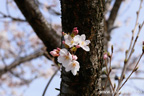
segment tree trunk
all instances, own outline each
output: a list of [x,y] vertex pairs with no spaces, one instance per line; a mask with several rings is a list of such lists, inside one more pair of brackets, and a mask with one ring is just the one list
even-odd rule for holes
[[103,17],[104,9],[105,3],[104,5],[105,0],[61,0],[62,18],[62,28],[64,32],[71,32],[73,28],[74,27],[78,27],[79,31],[79,34],[85,34],[88,40],[89,39],[91,41],[90,48],[90,52],[86,52],[81,49],[78,49],[77,53],[79,64],[80,62],[80,71],[77,73],[80,73],[76,76],[74,76],[70,73],[72,72],[65,72],[64,68],[62,68],[62,73],[61,77],[62,79],[61,84],[60,95],[63,96],[99,96],[99,92],[101,89],[101,78],[100,78],[102,70],[103,60],[103,45],[104,47],[102,40],[103,40],[104,22],[103,24],[104,16]]

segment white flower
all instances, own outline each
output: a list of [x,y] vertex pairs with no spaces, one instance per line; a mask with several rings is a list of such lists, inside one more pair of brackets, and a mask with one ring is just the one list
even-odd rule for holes
[[80,68],[79,62],[74,60],[66,67],[65,68],[66,72],[71,71],[73,75],[76,75],[77,74],[77,70],[78,72]]
[[70,47],[74,47],[73,46],[78,44],[77,40],[76,42],[75,39],[70,36],[71,35],[66,34],[65,36],[64,34],[65,44],[66,44]]
[[58,60],[59,63],[63,63],[61,64],[65,67],[68,66],[69,62],[70,64],[72,60],[72,56],[67,49],[61,49],[59,53]]
[[85,34],[80,35],[82,36],[78,35],[77,34],[74,38],[76,42],[77,40],[79,42],[79,46],[86,51],[90,51],[90,49],[88,45],[89,45],[90,41],[91,40],[85,40],[86,38]]

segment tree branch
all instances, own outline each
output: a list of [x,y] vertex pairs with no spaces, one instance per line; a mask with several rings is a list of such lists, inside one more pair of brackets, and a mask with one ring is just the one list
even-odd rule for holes
[[15,21],[24,22],[26,22],[26,20],[18,18],[13,17],[9,15],[3,14],[5,13],[0,12],[0,14],[3,16],[1,17],[0,18],[9,18]]
[[123,0],[116,0],[114,5],[112,9],[108,20],[107,21],[107,25],[108,31],[110,34],[109,29],[110,31],[112,27],[113,29],[113,25],[117,16],[118,12],[118,11]]
[[46,86],[42,95],[43,96],[45,96],[45,94],[51,82],[59,70],[59,68],[58,68],[51,77]]
[[17,58],[15,61],[12,61],[14,62],[2,69],[0,69],[0,77],[5,73],[12,70],[14,68],[22,63],[26,62],[27,61],[31,60],[43,55],[44,54],[44,50],[38,50],[33,53],[29,55],[22,57]]
[[35,2],[35,0],[14,0],[17,5],[25,17],[26,19],[29,23],[38,36],[43,42],[47,47],[47,50],[50,51],[54,49],[55,48],[60,46],[60,40],[61,40],[59,35],[57,34],[55,30],[51,28],[50,24],[48,24],[48,23],[40,11],[38,7]]

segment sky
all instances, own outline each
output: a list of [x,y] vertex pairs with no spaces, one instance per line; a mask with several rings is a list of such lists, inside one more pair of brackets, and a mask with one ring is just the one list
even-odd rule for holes
[[[113,65],[117,65],[117,62],[120,60],[124,60],[125,55],[124,51],[128,48],[131,36],[131,32],[134,27],[134,26],[136,19],[136,11],[138,10],[139,6],[139,0],[125,0],[125,3],[123,3],[120,10],[117,18],[115,24],[116,26],[120,26],[118,28],[113,30],[112,33],[111,41],[110,41],[109,45],[114,45],[114,58],[112,62]],[[47,83],[50,78],[38,78],[31,83],[28,88],[24,86],[18,90],[21,92],[24,90],[24,96],[41,96],[45,87]],[[135,84],[135,86],[139,87],[139,88],[144,90],[143,85],[144,87],[144,81],[142,80],[130,80],[127,84],[127,86],[123,88],[123,92],[128,90],[136,93],[131,96],[143,96],[143,94],[139,94],[138,91],[140,90],[137,90],[133,89],[131,84]],[[46,93],[46,96],[56,96],[59,92],[54,88],[59,88],[60,84],[60,71],[54,78],[48,89]],[[144,27],[141,32],[136,46],[134,56],[137,56],[141,53],[142,41],[144,41]],[[46,11],[43,11],[41,10],[43,14],[44,14],[46,18],[51,18],[47,20],[50,22],[59,24],[61,23],[61,19],[60,16],[54,16],[50,14],[46,14]],[[140,14],[139,21],[140,25],[144,20],[144,2],[142,5],[143,7]],[[6,12],[5,4],[5,0],[0,0],[0,11],[5,12]],[[14,10],[10,9],[10,11],[11,15],[16,16],[22,16],[19,14],[21,14],[17,9],[16,13]],[[144,67],[143,62],[142,63],[141,61],[139,66],[140,66],[139,70],[143,70]],[[60,11],[60,5],[59,0],[55,0],[59,6],[57,8],[58,11]],[[49,66],[46,68],[49,68],[52,63],[51,61],[48,62]],[[39,0],[46,3],[49,1],[47,0]],[[118,52],[116,51],[120,49],[124,50],[122,51],[124,52]],[[1,21],[0,23],[0,29],[3,27]],[[30,26],[29,28],[28,26],[27,30],[31,30]],[[124,64],[122,63],[121,62],[119,66],[121,66]],[[143,73],[139,76],[144,77]],[[38,60],[34,61],[37,62],[41,62]],[[117,74],[118,74],[122,71],[118,71]],[[47,4],[51,4],[51,2],[50,2]],[[144,61],[144,58],[141,60]],[[20,25],[20,29],[22,25]],[[135,74],[132,76],[136,76]],[[24,18],[23,16],[22,18]]]

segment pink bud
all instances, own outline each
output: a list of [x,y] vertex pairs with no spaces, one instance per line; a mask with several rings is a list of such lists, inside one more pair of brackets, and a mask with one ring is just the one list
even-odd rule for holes
[[77,27],[74,27],[73,30],[77,30]]
[[108,57],[106,52],[103,57],[103,58],[105,61]]
[[76,48],[80,48],[80,46],[78,45],[76,45]]
[[78,32],[77,27],[74,27],[72,33],[75,35],[77,35],[79,31]]
[[78,58],[76,55],[72,55],[72,59],[75,60],[79,59]]
[[62,41],[63,44],[65,44],[65,41]]
[[55,57],[59,56],[59,53],[58,55],[56,51],[51,51],[50,54]]
[[56,49],[59,51],[62,49],[58,48]]
[[77,35],[79,31],[77,30],[76,30],[73,32]]

